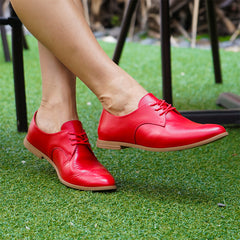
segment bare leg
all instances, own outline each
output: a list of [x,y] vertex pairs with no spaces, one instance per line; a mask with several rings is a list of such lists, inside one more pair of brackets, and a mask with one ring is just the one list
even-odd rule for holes
[[[45,132],[50,133],[58,132],[60,129],[63,123],[73,120],[77,120],[78,116],[76,106],[76,79],[75,75],[66,68],[50,51],[39,42],[39,52],[41,68],[42,78],[42,100],[36,117],[36,121],[39,128]],[[80,5],[80,1],[76,1],[76,5],[79,9],[79,11],[83,11]]]
[[103,107],[112,114],[119,115],[124,115],[136,109],[139,101],[147,92],[131,77],[114,63],[109,58],[101,48],[96,40],[84,18],[82,11],[80,11],[73,0],[12,0],[12,4],[21,20],[37,39],[53,53],[68,69],[82,80],[94,93],[102,103]]
[[76,80],[75,75],[70,72],[53,54],[40,43],[39,44],[39,51],[41,68],[42,76],[42,99],[40,107],[38,110],[37,119],[37,123],[40,129],[46,132],[51,133],[59,131],[63,123],[70,120],[74,120],[78,119],[76,107]]
[[[42,101],[37,113],[34,117],[30,124],[28,133],[24,140],[24,144],[27,149],[39,158],[45,158],[52,164],[56,171],[59,179],[62,183],[70,187],[82,190],[111,190],[116,189],[114,178],[111,175],[98,161],[91,150],[87,136],[78,118],[76,104],[76,76],[47,48],[43,44],[39,42],[39,50],[42,78]],[[76,0],[75,5],[80,12],[82,10],[81,5]],[[60,132],[61,125],[62,128]]]

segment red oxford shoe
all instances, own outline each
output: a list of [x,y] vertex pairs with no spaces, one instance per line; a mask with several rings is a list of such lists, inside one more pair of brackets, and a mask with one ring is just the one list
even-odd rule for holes
[[60,132],[49,134],[42,131],[37,127],[35,120],[36,113],[30,125],[28,133],[24,140],[24,144],[27,149],[39,158],[44,158],[49,161],[56,171],[59,179],[62,183],[69,187],[81,190],[99,191],[116,189],[114,178],[112,176],[97,159],[94,154],[89,143],[87,136],[82,126],[81,122],[77,120],[69,121],[63,124]]
[[186,149],[195,147],[209,143],[228,135],[226,131],[222,126],[214,124],[201,124],[193,122],[184,117],[173,107],[162,100],[157,99],[153,94],[149,93],[140,100],[137,110],[127,115],[121,116],[115,116],[103,109],[98,129],[98,135],[97,146],[101,148],[114,149],[119,149],[127,147],[132,147],[152,151],[173,151]]

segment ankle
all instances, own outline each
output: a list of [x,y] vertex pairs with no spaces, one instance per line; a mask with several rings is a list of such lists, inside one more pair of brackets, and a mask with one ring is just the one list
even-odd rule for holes
[[71,111],[70,108],[64,107],[60,103],[59,105],[55,104],[55,105],[48,104],[48,105],[41,103],[36,116],[36,123],[39,128],[43,131],[49,133],[54,133],[60,131],[61,127],[65,122],[73,120],[78,120],[78,116],[76,111]]
[[100,102],[101,102],[104,109],[114,115],[118,116],[122,116],[128,114],[132,112],[138,108],[139,100],[140,102],[141,98],[147,94],[146,90],[142,88],[138,88],[127,91],[120,93],[120,91],[114,94],[114,93],[102,95],[99,98]]

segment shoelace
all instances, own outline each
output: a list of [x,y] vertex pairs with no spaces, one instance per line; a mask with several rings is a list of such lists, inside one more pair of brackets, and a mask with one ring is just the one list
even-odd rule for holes
[[156,106],[156,105],[159,107],[154,110],[156,111],[163,110],[160,114],[160,116],[169,112],[169,111],[176,110],[175,106],[174,108],[171,104],[169,104],[164,100],[158,100],[158,101],[150,105],[151,106]]
[[88,138],[85,132],[79,133],[79,134],[77,133],[69,132],[70,138],[69,138],[71,141],[72,146],[77,145],[83,144],[85,145],[89,145],[90,147],[90,144],[88,140]]

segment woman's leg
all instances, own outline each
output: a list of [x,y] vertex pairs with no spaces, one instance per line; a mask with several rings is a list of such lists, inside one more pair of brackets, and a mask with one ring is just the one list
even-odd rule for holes
[[75,75],[68,70],[51,52],[40,43],[39,44],[39,52],[41,69],[42,77],[42,99],[40,107],[39,107],[36,119],[39,128],[46,132],[51,133],[59,131],[63,123],[70,120],[77,120],[78,118],[76,106],[76,79]]
[[[112,190],[116,188],[114,179],[111,175],[98,161],[91,149],[87,136],[78,117],[76,105],[76,76],[69,70],[43,45],[39,41],[39,51],[42,79],[42,100],[38,110],[30,124],[28,133],[24,140],[25,147],[31,152],[38,157],[47,159],[54,167],[57,173],[59,180],[64,184],[70,187],[82,190]],[[76,5],[81,12],[81,6],[76,2]]]
[[119,115],[124,115],[136,109],[140,100],[147,92],[131,77],[124,71],[115,64],[112,61],[101,48],[96,40],[84,18],[83,12],[78,8],[73,0],[12,0],[13,7],[22,21],[32,34],[56,56],[66,67],[83,81],[95,94],[102,103],[103,107],[112,114]]
[[[36,121],[39,128],[45,132],[49,133],[58,132],[63,124],[64,123],[71,120],[77,120],[78,116],[76,106],[76,79],[75,75],[66,68],[45,46],[38,42],[39,48],[39,53],[41,69],[42,77],[42,97],[41,104],[38,110],[36,117]],[[75,3],[78,9],[83,12],[81,5],[79,0],[75,0]]]

